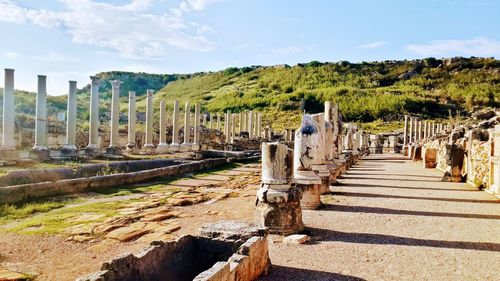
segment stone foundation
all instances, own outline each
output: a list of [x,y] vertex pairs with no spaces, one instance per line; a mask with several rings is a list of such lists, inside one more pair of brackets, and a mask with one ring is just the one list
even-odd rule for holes
[[296,184],[296,187],[299,188],[302,192],[302,197],[300,201],[300,205],[302,209],[307,210],[315,210],[320,208],[321,204],[320,196],[321,194],[321,184]]
[[190,280],[205,281],[211,280],[226,281],[248,281],[255,280],[261,275],[267,273],[270,266],[268,248],[267,233],[263,230],[252,228],[245,223],[231,222],[226,222],[218,225],[224,227],[229,227],[227,233],[223,231],[215,232],[202,228],[202,236],[184,236],[172,242],[154,241],[151,245],[138,255],[127,254],[103,264],[100,271],[77,279],[79,281],[104,281],[161,280],[184,281]]

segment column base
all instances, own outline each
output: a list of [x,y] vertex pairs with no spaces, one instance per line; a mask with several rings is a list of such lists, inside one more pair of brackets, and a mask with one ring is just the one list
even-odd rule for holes
[[50,160],[50,151],[48,148],[44,147],[35,147],[30,150],[30,158],[34,160],[41,161],[45,161]]
[[88,158],[93,158],[97,157],[101,155],[100,149],[98,148],[96,144],[91,144],[86,147],[85,146],[84,152],[85,156],[90,157]]
[[181,150],[179,149],[181,149],[179,144],[177,143],[172,143],[171,145],[170,143],[169,150],[172,152],[177,152]]
[[[273,234],[286,235],[294,234],[303,231],[304,227],[302,219],[302,212],[300,202],[301,193],[300,189],[293,187],[286,191],[278,191],[261,187],[261,190],[258,191],[257,197],[258,202],[254,213],[256,226],[265,227]],[[274,194],[279,192],[279,195]],[[272,185],[267,186],[272,187]]]
[[116,146],[108,146],[110,147],[106,147],[105,154],[114,155],[121,155],[122,153],[122,149]]
[[156,149],[157,153],[162,154],[170,152],[170,148],[168,144],[164,143],[160,143],[160,145],[159,143]]
[[2,149],[4,148],[0,149],[0,160],[7,161],[18,161],[20,158],[20,151],[18,151],[14,149]]
[[308,210],[315,210],[320,208],[321,204],[320,196],[321,184],[296,184],[296,187],[300,189],[302,192],[302,198],[300,199],[300,203],[301,209]]
[[180,150],[183,151],[190,151],[191,149],[191,143],[184,143],[180,146]]
[[60,151],[61,154],[60,155],[61,157],[74,158],[78,157],[78,150],[76,146],[74,145],[65,145]]
[[157,154],[156,147],[152,144],[145,144],[142,149],[141,154],[143,154],[152,155]]
[[200,149],[200,144],[196,143],[193,143],[191,146],[191,150],[195,151],[199,151]]

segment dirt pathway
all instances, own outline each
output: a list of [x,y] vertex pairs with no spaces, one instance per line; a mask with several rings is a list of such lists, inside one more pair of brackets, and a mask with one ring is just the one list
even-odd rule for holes
[[441,171],[422,169],[422,162],[413,162],[396,155],[385,154],[371,156],[359,162],[341,181],[344,185],[332,187],[333,197],[329,196],[322,198],[329,203],[321,211],[304,211],[303,218],[313,239],[312,243],[298,246],[270,243],[270,250],[273,272],[262,280],[500,280],[498,265],[500,258],[500,201],[493,196],[464,184],[440,182]]

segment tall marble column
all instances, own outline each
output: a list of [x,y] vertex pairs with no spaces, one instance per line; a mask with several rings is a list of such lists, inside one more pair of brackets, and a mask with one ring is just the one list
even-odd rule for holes
[[5,69],[5,73],[3,101],[3,110],[2,143],[1,150],[16,150],[15,135],[15,123],[14,86],[14,69]]
[[229,109],[226,113],[225,126],[225,139],[226,143],[230,143],[231,141],[231,112]]
[[119,154],[120,150],[118,142],[119,134],[118,136],[119,130],[119,122],[120,100],[120,89],[121,81],[117,80],[111,81],[112,89],[112,93],[111,116],[111,127],[110,142],[109,146],[106,150],[106,154]]
[[194,130],[193,143],[191,147],[192,150],[196,151],[200,150],[200,137],[199,133],[200,121],[200,103],[196,103],[195,105],[194,124]]
[[422,120],[419,119],[418,124],[418,140],[421,141],[422,139]]
[[425,141],[428,137],[428,121],[424,121],[423,124],[423,138]]
[[243,133],[244,132],[248,132],[247,127],[247,111],[243,111],[245,112],[242,112],[242,118],[241,123]]
[[179,151],[180,146],[179,143],[179,133],[180,113],[179,102],[176,100],[174,100],[173,115],[172,143],[170,145],[170,150],[173,151]]
[[89,143],[85,150],[85,154],[90,157],[97,156],[100,152],[98,146],[98,138],[99,116],[99,85],[100,81],[98,77],[94,76],[91,76],[91,86],[90,90],[91,94],[90,98],[89,127]]
[[256,130],[257,136],[256,136],[257,138],[261,138],[262,134],[262,114],[259,112],[257,115],[257,123]]
[[36,119],[35,126],[35,142],[33,150],[48,150],[47,145],[47,103],[46,80],[46,76],[42,75],[38,75],[38,86],[36,98]]
[[181,146],[183,151],[188,151],[191,149],[190,136],[191,132],[190,119],[190,106],[189,102],[186,102],[185,105],[185,109],[184,128],[184,141]]
[[69,91],[67,100],[66,135],[66,139],[65,144],[61,150],[61,156],[66,156],[73,157],[77,156],[78,151],[76,145],[76,132],[77,110],[77,81],[69,81]]
[[414,122],[414,118],[410,116],[409,119],[409,133],[408,142],[409,144],[413,143],[413,132]]
[[169,146],[166,141],[167,124],[166,107],[165,100],[162,99],[160,103],[160,110],[159,139],[159,143],[157,147],[157,152],[160,153],[165,153],[169,151]]
[[209,122],[209,128],[212,129],[213,129],[213,123],[214,115],[210,113],[209,114],[210,117]]
[[146,99],[146,126],[145,139],[145,143],[143,148],[145,153],[155,153],[155,147],[153,141],[153,133],[154,129],[153,128],[154,116],[153,95],[154,91],[149,89],[147,90]]
[[220,132],[221,128],[221,116],[219,112],[217,114],[217,130],[219,130]]
[[403,142],[403,152],[408,143],[408,115],[405,115],[404,118],[404,125]]
[[234,143],[234,141],[236,137],[236,116],[238,115],[234,114],[230,114],[232,115],[231,122],[231,143]]
[[129,91],[128,115],[128,142],[126,146],[128,151],[133,151],[136,146],[136,127],[135,129],[136,123],[136,95],[135,91]]
[[247,129],[249,133],[249,138],[253,138],[254,137],[253,124],[253,111],[250,111],[248,114],[248,125]]

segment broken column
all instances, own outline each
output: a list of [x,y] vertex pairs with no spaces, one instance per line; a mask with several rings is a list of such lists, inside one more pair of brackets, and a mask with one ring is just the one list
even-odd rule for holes
[[167,122],[166,121],[166,107],[165,100],[162,99],[160,103],[160,111],[159,132],[159,143],[156,149],[158,153],[164,153],[168,152],[170,148],[166,141]]
[[88,146],[84,150],[86,156],[91,157],[99,156],[100,152],[98,145],[98,138],[99,116],[99,82],[100,82],[99,78],[95,76],[91,76],[90,101],[89,124],[89,142]]
[[121,82],[117,80],[111,81],[112,89],[112,93],[111,116],[111,128],[110,143],[108,148],[106,148],[106,154],[119,154],[121,153],[118,142],[119,124],[119,115],[120,107],[119,109],[120,97],[120,86]]
[[489,178],[489,186],[487,190],[490,193],[494,194],[498,196],[500,195],[500,125],[495,125],[492,138],[493,140],[493,154],[490,158],[490,171],[491,175]]
[[325,131],[325,159],[326,165],[330,173],[330,184],[334,184],[337,183],[337,178],[340,172],[340,168],[335,164],[335,154],[334,149],[335,151],[334,138],[334,127],[331,121],[331,109],[332,111],[331,102],[327,101],[324,106]]
[[136,145],[136,135],[135,137],[136,131],[135,127],[136,125],[136,93],[133,91],[129,91],[128,115],[128,139],[126,147],[127,152],[128,151],[132,151],[135,149]]
[[191,131],[190,122],[190,106],[189,102],[186,102],[185,105],[185,109],[184,128],[184,141],[181,146],[182,150],[184,151],[188,151],[191,149],[190,136]]
[[291,180],[293,173],[293,150],[289,149],[286,145],[275,142],[273,143],[262,143],[262,168],[261,185],[257,193],[257,201],[255,213],[255,223],[261,227],[267,227],[270,233],[285,235],[301,232],[304,228],[300,203],[301,192],[299,188],[291,186]]
[[170,150],[176,152],[174,151],[179,151],[180,147],[179,142],[179,129],[180,113],[179,102],[176,100],[174,100],[173,113],[172,139],[172,143],[170,145]]
[[330,185],[330,169],[326,166],[325,137],[326,133],[325,120],[325,113],[319,113],[317,114],[311,115],[314,121],[318,128],[318,137],[319,145],[315,151],[314,157],[315,159],[315,163],[311,165],[311,169],[317,173],[320,178],[322,182],[320,192],[322,194],[326,194],[331,192],[329,187]]
[[35,131],[35,143],[33,147],[30,152],[30,156],[34,159],[39,160],[46,160],[50,159],[50,152],[47,146],[47,103],[46,80],[46,76],[42,75],[38,75],[38,86],[36,98],[36,108]]
[[76,146],[76,132],[77,110],[77,96],[76,98],[77,90],[77,81],[69,81],[69,91],[67,101],[67,108],[66,139],[65,144],[61,150],[61,157],[74,157],[78,156],[78,150]]
[[321,204],[320,197],[322,180],[313,170],[312,165],[318,164],[316,156],[321,145],[322,145],[319,125],[316,123],[311,115],[305,114],[302,118],[301,127],[295,132],[294,153],[294,166],[294,181],[297,187],[302,191],[301,208],[304,209],[318,209]]
[[201,150],[200,149],[200,138],[199,134],[200,120],[200,103],[196,103],[195,105],[194,124],[194,129],[193,142],[191,146],[191,149],[195,151]]
[[153,141],[153,125],[154,119],[153,121],[154,116],[153,95],[154,90],[147,90],[146,101],[146,126],[145,139],[145,143],[143,147],[143,152],[148,154],[152,154],[156,153],[155,147]]

